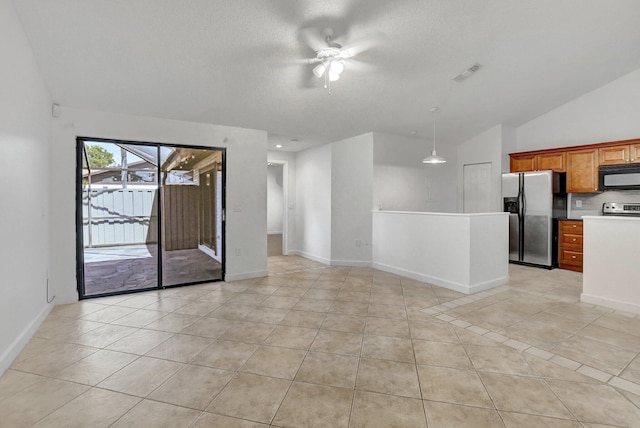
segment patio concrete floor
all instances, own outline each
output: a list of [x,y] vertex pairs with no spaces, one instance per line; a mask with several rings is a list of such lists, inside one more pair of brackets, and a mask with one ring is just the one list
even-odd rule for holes
[[[158,245],[132,245],[84,249],[85,296],[150,288],[158,286]],[[213,258],[198,249],[162,251],[163,286],[176,285],[204,281],[221,280],[221,265]]]

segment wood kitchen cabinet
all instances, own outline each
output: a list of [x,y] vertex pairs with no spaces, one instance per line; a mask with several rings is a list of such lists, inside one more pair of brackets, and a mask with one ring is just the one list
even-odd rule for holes
[[510,157],[510,172],[524,172],[540,170],[552,170],[558,172],[565,172],[565,152],[557,152],[555,153],[525,154],[512,154]]
[[566,166],[565,162],[566,156],[564,152],[560,152],[558,153],[543,153],[536,155],[537,170],[552,170],[558,172],[566,172]]
[[510,172],[523,172],[541,170],[552,170],[558,172],[566,172],[566,193],[593,193],[598,191],[598,166],[603,165],[614,165],[630,163],[640,163],[640,139],[629,139],[631,140],[614,141],[578,146],[555,148],[515,153],[510,153]]
[[511,173],[520,172],[536,171],[537,161],[535,154],[525,154],[523,155],[510,155],[510,169]]
[[580,220],[559,220],[559,236],[558,261],[560,269],[566,269],[581,272],[583,271],[583,222]]
[[598,191],[598,149],[586,149],[566,152],[566,189],[567,193],[592,193]]
[[604,147],[599,149],[599,165],[613,165],[629,163],[640,163],[640,143],[626,145],[609,147]]

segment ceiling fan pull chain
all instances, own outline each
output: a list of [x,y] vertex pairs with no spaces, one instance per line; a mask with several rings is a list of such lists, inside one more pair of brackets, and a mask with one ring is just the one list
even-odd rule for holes
[[324,88],[329,90],[328,91],[329,95],[331,95],[331,82],[329,78],[328,80],[328,74],[330,73],[326,72],[324,76],[325,81]]

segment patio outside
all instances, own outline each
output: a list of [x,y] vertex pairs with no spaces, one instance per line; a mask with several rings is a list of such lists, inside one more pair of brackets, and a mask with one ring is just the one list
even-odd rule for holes
[[207,149],[175,148],[97,141],[83,141],[82,211],[83,215],[82,229],[84,264],[84,296],[88,296],[122,292],[168,286],[222,279],[221,252],[222,168],[220,151]]

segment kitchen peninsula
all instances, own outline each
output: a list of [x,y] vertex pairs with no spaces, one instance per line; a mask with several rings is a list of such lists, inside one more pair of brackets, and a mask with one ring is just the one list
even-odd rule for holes
[[640,217],[622,216],[584,216],[584,250],[583,290],[580,301],[640,314],[640,289],[639,274],[640,252]]
[[397,274],[467,294],[472,294],[504,284],[508,279],[508,213],[483,213],[473,214],[385,211],[373,211],[373,268]]

